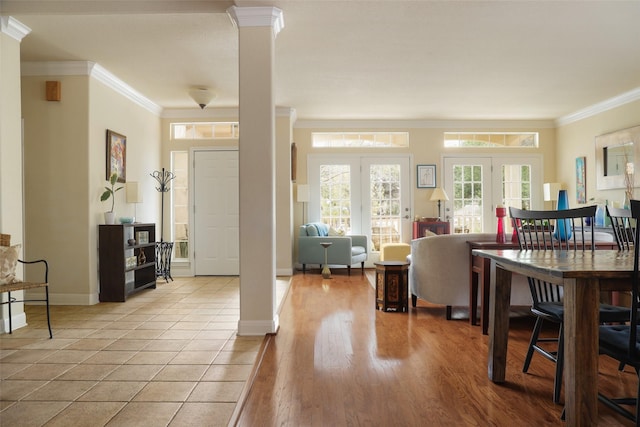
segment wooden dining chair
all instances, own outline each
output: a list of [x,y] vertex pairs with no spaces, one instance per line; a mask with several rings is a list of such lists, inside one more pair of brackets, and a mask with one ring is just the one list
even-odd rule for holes
[[[640,276],[639,260],[640,256],[640,248],[636,244],[633,249],[634,263],[634,272],[631,285],[630,309],[626,324],[608,325],[600,325],[599,330],[599,347],[600,353],[609,356],[623,364],[633,366],[636,376],[640,370],[640,336],[638,328],[638,319]],[[638,402],[640,395],[640,380],[634,397],[626,398],[612,398],[599,393],[599,400],[612,409],[634,422],[636,426],[640,426],[640,406]],[[637,221],[640,217],[640,200],[631,200],[631,219]],[[634,227],[634,243],[640,239],[640,228]],[[623,406],[636,405],[633,413]]]
[[[510,207],[509,210],[513,225],[517,229],[518,242],[521,250],[580,251],[595,251],[594,228],[596,205],[576,209],[545,211],[522,210]],[[529,285],[533,302],[531,311],[536,316],[536,320],[523,366],[523,372],[527,372],[535,351],[556,364],[554,384],[553,401],[559,404],[563,377],[564,350],[563,346],[564,334],[564,312],[562,287],[528,276]],[[600,304],[600,322],[619,322],[628,318],[628,308],[605,304]],[[545,320],[559,325],[557,337],[547,338],[539,337]],[[540,344],[556,341],[557,345],[550,349]],[[565,233],[557,233],[559,225]],[[590,218],[590,226],[586,225],[586,218]]]
[[616,208],[606,206],[607,216],[610,218],[612,230],[614,234],[619,250],[633,250],[635,246],[635,234],[636,220],[632,218],[632,214],[630,209]]

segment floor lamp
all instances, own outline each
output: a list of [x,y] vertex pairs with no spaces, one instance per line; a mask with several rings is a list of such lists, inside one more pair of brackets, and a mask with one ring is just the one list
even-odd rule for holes
[[303,204],[303,214],[302,221],[304,225],[306,222],[306,211],[305,213],[306,204],[310,199],[309,185],[304,184],[304,185],[299,184],[298,186],[297,184],[297,202],[298,202]]

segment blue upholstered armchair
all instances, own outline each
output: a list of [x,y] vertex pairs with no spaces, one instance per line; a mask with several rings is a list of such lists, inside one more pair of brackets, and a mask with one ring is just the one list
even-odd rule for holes
[[327,262],[331,265],[346,265],[350,276],[352,264],[361,263],[362,274],[364,271],[364,264],[368,256],[367,243],[367,237],[360,235],[350,235],[346,236],[334,235],[329,235],[329,228],[326,224],[318,223],[311,223],[300,226],[298,242],[298,261],[302,266],[304,274],[306,271],[306,264],[317,264],[322,266],[325,261],[325,254],[324,249],[321,245],[320,242],[330,242],[333,244],[327,248]]

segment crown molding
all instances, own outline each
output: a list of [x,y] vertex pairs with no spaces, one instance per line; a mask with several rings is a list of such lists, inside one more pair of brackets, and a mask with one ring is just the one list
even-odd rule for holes
[[297,120],[293,128],[319,129],[354,129],[358,130],[369,129],[399,129],[404,130],[408,129],[431,128],[456,130],[467,129],[479,130],[480,129],[515,129],[519,130],[555,128],[555,124],[553,120]]
[[283,11],[276,7],[244,7],[232,6],[227,9],[227,12],[233,24],[238,27],[272,27],[274,37],[278,35],[280,31],[284,28],[284,24]]
[[0,32],[6,34],[19,42],[32,31],[30,28],[11,16],[0,16]]
[[146,109],[157,116],[160,116],[162,112],[162,107],[155,103],[127,84],[98,64],[94,64],[91,75],[94,78],[133,102]]
[[603,101],[586,108],[562,117],[556,119],[556,126],[558,127],[570,124],[604,112],[621,106],[626,104],[640,100],[640,88],[637,88],[630,91]]
[[120,79],[98,64],[90,61],[53,61],[49,62],[23,62],[21,65],[21,74],[24,76],[73,76],[84,75],[89,76],[104,84],[126,98],[158,116],[162,113],[162,108]]

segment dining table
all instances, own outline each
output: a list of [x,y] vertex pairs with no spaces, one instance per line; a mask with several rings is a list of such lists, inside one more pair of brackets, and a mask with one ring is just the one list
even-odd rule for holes
[[517,273],[563,286],[564,322],[564,365],[565,408],[566,426],[592,426],[598,424],[598,407],[599,315],[600,291],[630,291],[633,272],[633,251],[529,250],[505,249],[473,249],[473,255],[489,259],[495,271],[495,279],[490,282],[489,317],[488,375],[490,380],[496,383],[506,382],[506,363],[509,332],[509,314],[512,273]]

